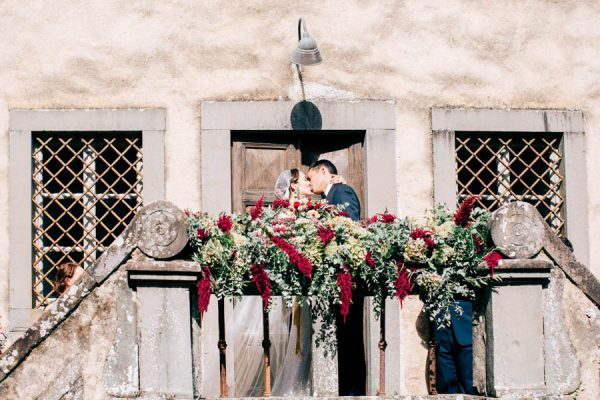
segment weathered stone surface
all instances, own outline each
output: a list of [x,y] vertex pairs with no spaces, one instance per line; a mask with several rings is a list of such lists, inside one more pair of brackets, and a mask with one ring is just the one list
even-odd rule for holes
[[[62,323],[58,325],[48,337],[33,348],[25,360],[10,372],[0,384],[0,399],[65,399],[69,398],[104,399],[108,397],[102,384],[102,372],[106,357],[113,343],[116,330],[116,296],[115,286],[121,272],[117,272],[100,287],[95,289]],[[77,397],[82,391],[84,396]]]
[[600,359],[600,311],[570,280],[564,279],[563,301],[565,329],[568,333],[572,344],[575,350],[580,366],[581,382],[573,394],[573,397],[585,399],[600,399],[600,375],[599,371]]
[[564,317],[563,294],[565,277],[563,272],[556,267],[552,272],[552,277],[548,288],[545,292],[544,308],[545,372],[546,386],[548,393],[554,395],[560,395],[573,393],[580,383],[580,375],[579,362],[569,336],[567,326]]
[[534,272],[529,280],[526,276],[518,276],[518,284],[510,284],[515,279],[503,277],[502,283],[493,285],[486,315],[487,359],[487,370],[488,392],[494,395],[504,395],[510,393],[540,394],[545,392],[544,357],[544,325],[543,284],[548,280],[541,278]]
[[477,393],[485,393],[486,385],[486,367],[487,361],[485,323],[485,307],[488,300],[489,293],[486,289],[485,291],[479,291],[479,295],[474,302],[473,311],[473,385]]
[[83,400],[83,380],[81,374],[81,364],[79,360],[74,359],[73,362],[60,372],[61,379],[50,383],[49,387],[35,400]]
[[78,282],[69,288],[59,299],[54,302],[45,310],[40,319],[9,347],[0,357],[0,382],[5,379],[8,374],[25,359],[30,352],[35,347],[51,333],[77,306],[89,293],[96,283],[87,273],[84,273]]
[[494,243],[503,254],[510,258],[530,258],[537,254],[542,248],[544,241],[544,223],[540,215],[537,211],[531,204],[523,202],[511,202],[495,211],[492,215],[489,222],[492,238]]
[[115,295],[118,300],[117,309],[117,324],[114,342],[107,357],[103,372],[103,385],[110,396],[121,397],[127,397],[139,394],[139,364],[138,357],[139,353],[138,332],[138,317],[135,292],[128,287],[126,276],[122,274],[119,278],[115,290]]
[[135,227],[137,234],[137,245],[140,250],[150,257],[161,259],[173,257],[182,251],[187,243],[187,219],[184,213],[171,203],[164,201],[156,201],[147,206],[142,208],[138,214],[135,221]]
[[201,268],[198,263],[191,261],[178,260],[170,261],[148,260],[144,260],[140,261],[131,261],[126,264],[126,269],[131,272],[139,271],[142,272],[158,272],[156,273],[164,272],[182,274],[191,274],[196,275],[201,273]]
[[142,391],[164,395],[176,395],[193,396],[193,376],[190,300],[190,287],[165,287],[139,286],[137,290],[139,298],[140,332],[140,385]]
[[545,226],[545,234],[543,246],[547,253],[554,261],[565,273],[568,278],[573,281],[588,298],[598,307],[600,307],[600,281],[590,271],[587,267],[578,261],[574,255],[556,234],[552,230],[546,223]]

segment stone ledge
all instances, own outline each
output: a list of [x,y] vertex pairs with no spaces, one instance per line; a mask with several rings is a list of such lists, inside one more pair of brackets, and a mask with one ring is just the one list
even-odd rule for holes
[[[347,400],[378,400],[383,399],[406,400],[418,400],[437,399],[444,400],[442,399],[453,400],[475,400],[492,399],[494,398],[474,395],[447,394],[443,395],[401,395],[379,396],[337,396],[315,397],[308,396],[302,397],[239,397],[241,398],[228,397],[227,400],[279,400],[290,399],[292,398],[298,400]],[[216,398],[206,398],[206,400],[223,400],[218,397]],[[518,400],[519,396],[511,399],[514,400]],[[531,397],[522,397],[526,399]]]

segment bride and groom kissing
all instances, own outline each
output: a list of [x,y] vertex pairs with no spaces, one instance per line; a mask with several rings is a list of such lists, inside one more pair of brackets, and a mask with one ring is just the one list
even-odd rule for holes
[[[297,169],[283,171],[278,177],[275,187],[275,194],[276,198],[291,200],[295,198],[310,197],[314,195],[321,195],[331,205],[345,205],[344,210],[349,218],[356,221],[360,219],[360,202],[356,193],[338,174],[337,169],[333,163],[327,160],[317,160],[305,174]],[[338,312],[337,328],[339,391],[339,395],[365,395],[366,389],[366,367],[363,336],[363,309],[364,297],[355,295],[348,315],[344,324]],[[285,360],[282,368],[287,368]]]

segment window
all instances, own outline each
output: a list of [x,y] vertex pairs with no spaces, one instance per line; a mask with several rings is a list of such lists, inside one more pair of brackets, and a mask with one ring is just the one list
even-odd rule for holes
[[528,202],[534,205],[552,229],[558,234],[567,236],[574,246],[575,255],[584,265],[589,263],[587,220],[587,199],[584,124],[582,112],[577,111],[539,110],[447,109],[432,109],[434,189],[435,202],[444,202],[452,207],[470,195],[479,195],[479,206],[492,210],[507,202],[516,200]]
[[52,284],[56,266],[68,261],[75,262],[86,268],[90,266],[121,232],[131,220],[142,204],[143,194],[142,132],[95,133],[91,132],[33,132],[32,169],[33,236],[32,241],[33,263],[33,293],[36,308],[46,305],[57,295]]
[[561,148],[562,134],[551,133],[542,136],[528,133],[455,132],[455,149],[457,201],[461,202],[470,195],[478,195],[478,205],[491,211],[505,203],[517,200],[533,204],[557,234],[562,233],[564,226],[564,214],[563,210],[564,196],[562,192],[564,179],[560,170],[563,158]]
[[125,109],[103,110],[11,110],[9,116],[10,146],[10,313],[9,318],[11,331],[25,330],[33,322],[40,311],[56,297],[52,284],[56,266],[67,261],[75,261],[87,269],[116,238],[143,204],[164,198],[164,150],[165,116],[164,109]]

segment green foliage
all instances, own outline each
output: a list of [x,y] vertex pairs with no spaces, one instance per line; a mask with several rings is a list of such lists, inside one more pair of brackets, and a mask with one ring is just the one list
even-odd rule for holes
[[[302,200],[293,204],[266,208],[253,219],[250,214],[221,215],[215,219],[199,212],[189,216],[189,239],[194,252],[192,259],[210,270],[211,290],[218,298],[242,296],[248,289],[256,290],[252,281],[251,270],[253,265],[263,265],[272,285],[273,294],[282,296],[286,305],[292,307],[295,296],[307,296],[314,320],[321,320],[321,328],[316,334],[317,345],[324,345],[327,353],[334,353],[335,323],[342,301],[337,279],[338,274],[350,273],[352,278],[352,292],[373,296],[373,312],[379,317],[384,300],[398,295],[403,300],[407,284],[414,284],[413,293],[418,293],[430,318],[444,325],[450,322],[450,311],[456,297],[474,298],[478,289],[490,283],[491,275],[479,268],[484,256],[491,250],[488,226],[489,213],[476,208],[471,215],[471,223],[465,227],[455,224],[454,215],[445,206],[439,205],[427,212],[423,222],[398,218],[390,214],[379,214],[360,224],[338,214],[344,208]],[[230,219],[231,227],[227,224],[218,224],[221,218]],[[408,278],[399,271],[409,271]]]

